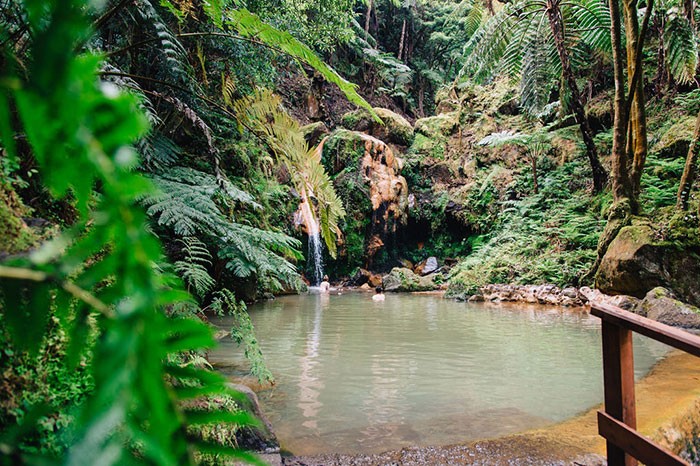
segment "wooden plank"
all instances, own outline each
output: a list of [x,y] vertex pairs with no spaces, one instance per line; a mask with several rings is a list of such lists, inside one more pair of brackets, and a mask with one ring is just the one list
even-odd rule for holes
[[[636,413],[634,383],[634,369],[632,331],[618,326],[603,319],[602,326],[602,334],[605,410],[607,414],[633,428],[636,428]],[[619,446],[611,442],[607,442],[608,466],[634,466],[638,463]]]
[[618,447],[629,453],[640,461],[649,466],[659,465],[668,466],[689,466],[689,464],[679,457],[659,446],[653,442],[642,436],[638,432],[617,420],[602,411],[598,411],[598,424],[599,434]]
[[681,329],[669,326],[610,305],[599,303],[591,303],[591,314],[600,318],[606,321],[631,330],[689,353],[700,358],[700,336],[694,335]]

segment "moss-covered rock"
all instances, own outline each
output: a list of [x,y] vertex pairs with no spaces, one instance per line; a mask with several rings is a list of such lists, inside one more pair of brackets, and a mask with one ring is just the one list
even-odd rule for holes
[[437,288],[434,282],[429,276],[421,277],[408,268],[397,268],[392,269],[390,273],[382,277],[383,286],[385,291],[396,292],[402,292],[425,291],[433,290]]
[[672,289],[680,299],[695,305],[700,304],[700,288],[696,279],[700,274],[700,244],[681,244],[674,242],[657,240],[657,232],[648,220],[635,218],[630,225],[622,227],[610,244],[600,263],[595,279],[597,288],[608,294],[625,294],[642,298],[653,288],[660,286]]
[[451,136],[459,126],[459,111],[454,111],[452,112],[439,114],[435,116],[418,119],[415,124],[415,131],[427,137],[446,136]]
[[642,301],[635,307],[634,312],[641,315],[665,324],[685,328],[700,329],[700,309],[685,304],[677,299],[668,289],[661,287],[656,287],[648,292]]
[[402,116],[388,109],[378,107],[373,110],[382,119],[383,125],[372,118],[368,111],[364,109],[360,109],[344,114],[341,120],[341,126],[348,129],[356,131],[366,132],[383,141],[404,146],[409,146],[413,140],[414,136],[414,130],[410,123]]
[[680,157],[684,157],[687,153],[690,143],[693,137],[696,117],[685,117],[672,125],[662,136],[658,143],[654,145],[652,151],[657,153],[659,156],[673,158]]
[[25,251],[37,244],[38,238],[34,231],[27,226],[21,216],[26,209],[21,203],[11,188],[0,185],[0,256],[8,254],[13,254]]

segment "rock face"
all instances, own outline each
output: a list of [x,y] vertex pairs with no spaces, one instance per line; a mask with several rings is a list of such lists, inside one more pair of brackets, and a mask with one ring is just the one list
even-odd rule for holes
[[602,260],[596,276],[596,287],[606,294],[626,294],[642,299],[651,288],[661,286],[672,289],[680,299],[695,305],[700,305],[700,287],[697,282],[700,275],[700,247],[679,248],[675,245],[656,241],[654,237],[654,231],[648,222],[634,221],[632,225],[622,228],[610,245]]
[[237,402],[241,409],[249,413],[260,421],[258,426],[247,426],[238,430],[236,434],[236,440],[238,447],[259,452],[270,453],[279,453],[280,449],[279,443],[273,430],[270,422],[262,412],[257,396],[251,389],[244,385],[229,383],[228,387],[244,395]]
[[436,257],[431,256],[421,262],[413,269],[416,274],[424,276],[433,273],[437,271],[439,267],[438,261]]
[[[376,138],[356,131],[338,130],[323,142],[323,164],[334,177],[334,185],[344,204],[350,209],[347,222],[342,229],[346,232],[347,249],[339,254],[352,254],[349,266],[362,265],[366,267],[372,267],[376,254],[394,241],[397,230],[407,222],[408,210],[408,186],[405,178],[400,174],[403,164],[388,145]],[[358,263],[361,257],[364,263]]]
[[642,301],[634,308],[634,312],[638,314],[668,325],[692,329],[700,329],[700,309],[685,304],[677,300],[673,294],[668,289],[661,287],[656,287],[648,292]]
[[394,268],[390,273],[382,278],[384,290],[394,292],[427,291],[436,289],[437,287],[430,276],[420,277],[411,270],[406,268]]
[[356,131],[365,132],[383,141],[403,146],[408,146],[413,142],[414,134],[413,126],[402,116],[388,109],[387,108],[374,108],[375,113],[381,118],[384,123],[383,125],[375,121],[371,116],[368,111],[361,109],[346,113],[341,120],[341,125],[345,128]]

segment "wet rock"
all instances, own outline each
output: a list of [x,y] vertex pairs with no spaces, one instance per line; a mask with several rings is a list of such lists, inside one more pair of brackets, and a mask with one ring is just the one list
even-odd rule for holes
[[369,281],[371,274],[370,272],[364,269],[360,268],[352,276],[347,283],[348,286],[361,286]]
[[471,302],[484,302],[485,300],[484,296],[480,294],[475,294],[471,296],[470,296],[468,300],[466,301]]
[[367,283],[365,283],[360,286],[360,289],[365,290],[370,290],[371,288],[369,284]]
[[523,285],[491,284],[480,288],[480,292],[486,301],[501,302],[522,302],[564,306],[580,306],[584,304],[586,300],[575,287],[568,287],[563,290],[556,286],[551,284],[539,285]]
[[698,276],[700,276],[700,245],[681,247],[673,243],[660,241],[655,238],[655,231],[647,220],[635,219],[631,225],[623,227],[609,246],[596,274],[596,286],[604,293],[613,295],[624,294],[642,298],[653,288],[660,286],[673,290],[680,299],[694,305],[700,305],[700,289],[697,285]]
[[665,288],[661,287],[656,287],[648,292],[644,299],[633,309],[638,314],[665,324],[680,327],[694,329],[700,329],[700,309],[686,304],[676,299],[672,292]]
[[432,256],[422,261],[417,265],[413,269],[416,274],[424,276],[435,272],[439,269],[438,259]]
[[383,277],[379,274],[372,274],[369,278],[369,279],[368,283],[370,287],[375,288],[381,286],[382,286],[383,281]]
[[411,270],[406,268],[394,268],[391,272],[383,277],[383,286],[385,291],[400,292],[423,291],[433,290],[437,288],[431,277],[420,277]]
[[414,268],[414,264],[410,261],[406,259],[399,259],[398,261],[401,266],[401,267],[405,268],[412,269]]
[[[322,162],[330,174],[334,175],[334,186],[343,203],[348,207],[348,218],[353,218],[353,235],[346,231],[346,238],[361,238],[362,244],[347,245],[347,250],[360,249],[366,251],[363,258],[354,257],[353,261],[364,259],[363,267],[372,268],[375,254],[385,249],[387,244],[395,244],[395,235],[398,229],[406,225],[408,218],[408,186],[405,178],[401,176],[402,162],[388,145],[376,138],[356,131],[338,130],[325,139],[321,147],[322,153]],[[349,265],[361,265],[356,262]],[[342,249],[338,255],[343,255]]]

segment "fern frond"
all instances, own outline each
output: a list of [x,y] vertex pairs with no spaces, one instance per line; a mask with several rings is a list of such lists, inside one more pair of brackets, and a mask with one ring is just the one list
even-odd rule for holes
[[678,13],[675,8],[671,10],[668,18],[665,23],[665,28],[663,33],[666,58],[670,71],[676,80],[682,83],[687,83],[694,80],[698,63],[697,37],[686,17]]
[[142,168],[151,171],[162,171],[174,165],[179,159],[182,153],[182,149],[170,139],[158,132],[153,132],[135,144],[141,156]]
[[610,31],[610,16],[608,2],[603,0],[576,0],[567,5],[567,9],[571,9],[571,13],[566,15],[576,21],[575,29],[580,33],[582,41],[592,48],[590,49],[602,51],[608,55],[612,53],[612,49]]
[[211,266],[211,261],[212,257],[204,243],[195,237],[185,237],[176,241],[182,246],[181,252],[184,256],[182,260],[176,261],[174,264],[175,271],[181,276],[189,291],[193,290],[196,295],[202,298],[212,290],[216,283],[207,270],[206,266]]

